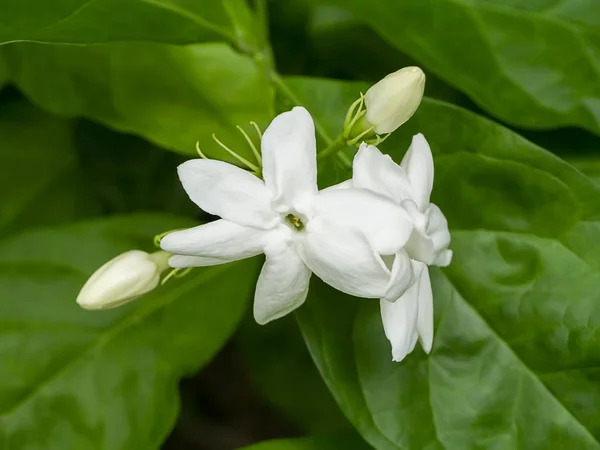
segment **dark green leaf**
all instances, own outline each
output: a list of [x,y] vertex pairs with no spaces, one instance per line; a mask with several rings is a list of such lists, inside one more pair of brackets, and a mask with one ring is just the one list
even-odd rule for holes
[[32,225],[58,224],[97,213],[98,209],[93,197],[83,183],[84,178],[78,166],[71,121],[54,117],[45,113],[21,100],[0,100],[0,192],[2,192],[0,204],[0,233],[4,235],[10,232]]
[[263,442],[246,447],[239,450],[366,450],[370,448],[360,437],[350,434],[341,434],[337,435],[333,435],[315,436],[291,439],[281,439]]
[[124,307],[108,311],[84,311],[74,302],[78,291],[90,273],[106,260],[125,250],[148,247],[154,233],[189,225],[189,221],[162,215],[139,215],[126,218],[118,217],[59,228],[34,231],[4,241],[0,247],[0,407],[2,448],[42,450],[86,449],[125,450],[158,448],[173,424],[178,410],[177,380],[204,365],[228,338],[241,318],[256,276],[254,260],[198,270],[180,280],[169,281],[166,285]]
[[272,116],[272,94],[265,77],[250,58],[239,55],[225,44],[207,44],[181,47],[155,44],[111,44],[84,47],[76,46],[53,46],[37,44],[14,44],[1,48],[8,63],[10,77],[33,102],[56,114],[66,116],[83,116],[120,130],[137,134],[163,147],[190,155],[196,154],[195,143],[200,140],[202,150],[210,157],[225,158],[226,153],[210,139],[213,132],[239,153],[251,158],[252,153],[243,137],[235,129],[236,125],[244,126],[251,135],[253,130],[248,124],[251,119],[265,125]]
[[583,156],[581,157],[577,157],[569,158],[568,161],[587,176],[589,178],[598,186],[600,187],[600,161],[597,157],[587,156]]
[[[417,114],[381,147],[400,162],[413,134],[423,132],[433,147],[436,171],[433,199],[447,215],[453,236],[454,261],[445,271],[432,270],[436,315],[435,342],[429,357],[419,350],[401,363],[392,363],[389,345],[383,334],[377,301],[351,299],[315,281],[306,304],[298,313],[301,328],[318,367],[344,412],[369,443],[380,449],[447,448],[600,449],[600,417],[596,406],[600,401],[600,315],[598,287],[600,283],[600,191],[586,177],[561,160],[497,124],[447,104],[426,99]],[[290,78],[288,85],[305,95],[301,99],[318,114],[318,104],[338,105],[336,117],[342,116],[363,85]]]
[[600,85],[597,81],[600,75],[600,16],[597,3],[593,0],[567,0],[559,2],[551,0],[526,1],[510,0],[373,0],[328,0],[328,3],[339,5],[365,20],[389,42],[424,65],[426,69],[465,92],[478,104],[504,121],[524,127],[541,128],[575,125],[600,133]]
[[7,0],[0,3],[0,43],[19,41],[51,42],[60,43],[97,43],[117,41],[148,41],[185,44],[209,40],[226,40],[234,42],[241,38],[248,39],[249,33],[249,12],[247,3],[242,0],[204,0],[200,2],[192,0],[67,0],[55,1],[33,0]]
[[321,378],[308,352],[293,316],[290,315],[264,326],[258,326],[250,316],[238,332],[238,344],[244,352],[245,360],[254,382],[267,399],[280,410],[295,424],[310,433],[322,433],[331,432],[350,427]]

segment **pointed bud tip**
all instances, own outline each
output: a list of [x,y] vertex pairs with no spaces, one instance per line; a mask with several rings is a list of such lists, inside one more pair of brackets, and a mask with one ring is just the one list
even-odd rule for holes
[[115,257],[96,270],[86,282],[79,293],[76,302],[83,308],[87,310],[100,310],[113,308],[127,303],[157,287],[160,280],[160,274],[164,267],[160,262],[162,258],[157,257],[158,252],[152,255],[139,250],[131,250]]
[[366,120],[374,126],[376,134],[384,134],[391,133],[413,116],[423,97],[425,81],[425,74],[418,66],[409,66],[401,69],[388,75],[371,87],[365,95],[366,113]]

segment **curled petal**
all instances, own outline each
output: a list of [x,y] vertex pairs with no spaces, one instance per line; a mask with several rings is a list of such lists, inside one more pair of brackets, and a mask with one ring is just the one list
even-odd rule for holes
[[414,347],[415,337],[417,333],[418,300],[413,287],[407,291],[404,295],[394,302],[390,302],[383,299],[380,300],[380,309],[385,335],[390,342],[392,347],[392,357],[393,361],[400,362],[411,352]]
[[396,301],[401,296],[414,284],[415,278],[413,275],[413,264],[406,251],[401,250],[395,254],[393,260],[390,281],[385,295],[382,299],[392,302]]
[[421,212],[425,212],[429,205],[431,192],[433,187],[434,173],[433,159],[430,147],[424,136],[419,133],[413,137],[411,144],[400,165],[406,173],[411,184],[414,195],[414,200],[417,204]]
[[451,250],[444,250],[437,255],[433,265],[441,267],[445,267],[449,265],[451,263],[453,256],[453,251]]
[[427,264],[432,264],[435,260],[434,244],[431,237],[421,230],[415,228],[413,231],[404,248],[411,258]]
[[434,317],[433,312],[433,296],[428,267],[421,263],[416,263],[421,265],[421,269],[416,268],[415,271],[418,271],[420,274],[416,285],[418,289],[418,311],[417,330],[421,345],[427,354],[431,351],[433,340]]
[[265,132],[261,143],[263,162],[263,177],[267,186],[273,194],[275,207],[282,212],[307,196],[317,194],[316,141],[313,119],[304,107],[295,107],[290,111],[280,114],[273,120]]
[[394,162],[389,155],[382,154],[380,150],[373,146],[362,143],[353,161],[353,187],[368,189],[385,196],[399,203],[403,200],[415,197],[408,177],[403,168]]
[[300,257],[290,241],[281,241],[265,247],[266,260],[261,271],[256,288],[253,311],[256,322],[260,324],[264,324],[288,314],[303,304],[307,296],[311,273]]
[[429,353],[432,347],[433,337],[433,304],[432,293],[428,269],[426,265],[416,261],[412,261],[416,281],[402,296],[392,303],[383,299],[380,302],[381,315],[385,333],[392,346],[392,357],[394,361],[402,361],[414,348],[418,338],[425,352]]
[[321,279],[335,288],[350,295],[368,298],[379,298],[385,295],[390,279],[390,273],[379,255],[375,253],[366,238],[358,231],[349,227],[341,226],[332,220],[322,217],[317,217],[309,222],[304,238],[299,248],[301,257],[309,268]]
[[178,167],[178,174],[184,188],[190,199],[206,212],[239,224],[266,229],[272,228],[280,220],[271,207],[271,194],[260,179],[240,168],[222,161],[212,160],[196,159],[185,162]]
[[271,232],[241,225],[222,219],[213,222],[188,229],[171,233],[165,236],[160,243],[162,249],[170,253],[180,255],[187,255],[220,260],[224,262],[239,260],[257,255],[263,252],[264,246]]
[[315,216],[327,217],[347,227],[354,228],[364,235],[378,254],[393,254],[405,244],[410,236],[414,225],[408,214],[401,206],[394,203],[390,200],[374,192],[364,189],[352,189],[329,190],[324,192],[320,192],[314,203],[314,210]]
[[447,221],[444,215],[438,206],[432,203],[429,208],[429,223],[427,229],[427,233],[432,239],[435,253],[442,253],[449,246],[451,239]]

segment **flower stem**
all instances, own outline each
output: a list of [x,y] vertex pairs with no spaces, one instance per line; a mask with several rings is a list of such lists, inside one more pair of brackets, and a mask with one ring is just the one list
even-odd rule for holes
[[346,149],[348,147],[346,138],[342,135],[339,135],[335,140],[331,142],[329,146],[324,150],[318,154],[318,159],[323,159],[331,155],[336,154],[342,150]]

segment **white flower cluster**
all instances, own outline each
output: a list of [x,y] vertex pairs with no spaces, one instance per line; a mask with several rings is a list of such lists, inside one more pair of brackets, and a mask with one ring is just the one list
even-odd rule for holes
[[433,336],[433,306],[427,264],[448,265],[451,256],[447,223],[439,208],[429,202],[433,181],[433,162],[429,146],[423,135],[416,135],[400,166],[374,147],[362,144],[354,160],[352,179],[322,191],[317,188],[316,142],[313,120],[306,109],[297,107],[276,117],[266,131],[262,140],[263,180],[238,167],[221,161],[198,159],[185,162],[178,169],[180,179],[188,195],[199,207],[222,219],[203,225],[169,234],[161,240],[161,249],[173,254],[168,263],[175,268],[206,266],[230,262],[265,253],[266,259],[257,283],[254,302],[254,318],[262,325],[297,309],[306,299],[312,273],[340,291],[359,297],[380,299],[385,332],[393,347],[393,360],[400,361],[414,348],[418,338],[427,352],[431,349]]
[[[417,134],[400,165],[373,146],[362,143],[354,159],[352,179],[320,191],[317,186],[317,162],[315,129],[312,117],[302,106],[275,117],[261,140],[262,179],[237,166],[217,160],[201,159],[190,160],[179,166],[178,173],[184,189],[192,201],[205,211],[221,219],[186,230],[169,233],[160,240],[161,249],[173,255],[167,262],[174,269],[217,265],[264,254],[266,259],[257,282],[253,308],[255,320],[262,325],[294,311],[306,300],[312,273],[339,291],[358,297],[379,299],[384,331],[392,346],[393,360],[400,361],[413,350],[418,339],[426,352],[431,350],[433,338],[433,304],[428,265],[446,266],[450,263],[452,253],[448,248],[450,237],[446,219],[438,207],[430,202],[434,171],[431,151],[423,135]],[[390,99],[389,76],[376,85],[366,94],[367,120],[377,130],[377,124],[383,120],[384,132],[391,132],[414,112],[422,95],[423,73],[410,68],[395,75],[399,81],[417,93],[418,101],[396,86],[392,90],[409,103],[408,113],[386,106],[383,98]],[[152,287],[157,283],[156,273],[148,269]],[[127,299],[133,298],[135,293],[127,292]]]

